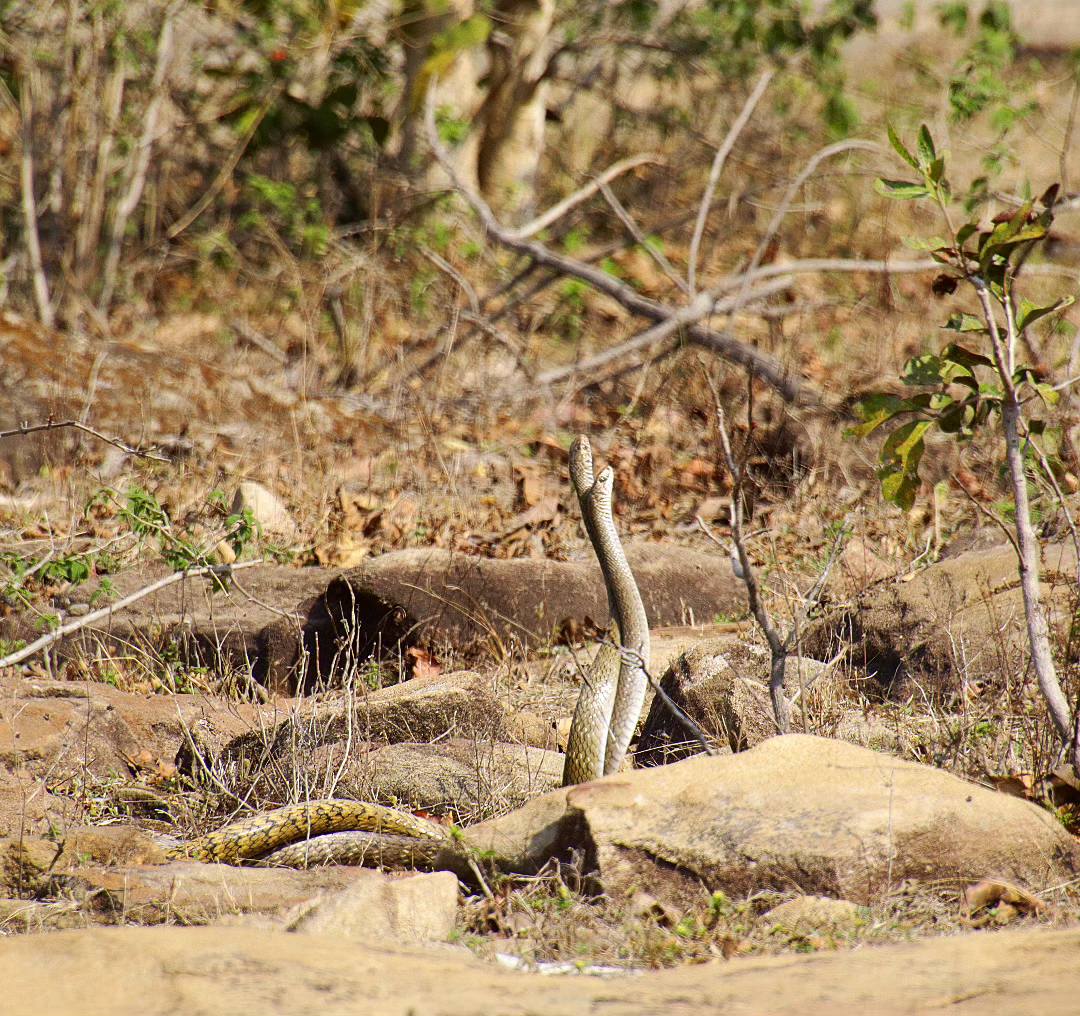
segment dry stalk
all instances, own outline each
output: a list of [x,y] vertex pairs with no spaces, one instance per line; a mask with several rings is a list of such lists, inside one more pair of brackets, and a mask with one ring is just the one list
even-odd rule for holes
[[[837,534],[822,573],[804,598],[787,633],[781,636],[762,600],[756,573],[747,553],[744,529],[742,488],[745,480],[745,469],[736,459],[732,449],[724,411],[715,388],[710,381],[713,391],[718,432],[725,461],[732,479],[731,509],[732,561],[736,574],[745,583],[750,610],[769,643],[771,657],[769,687],[774,716],[780,734],[790,733],[790,706],[784,690],[787,657],[797,648],[800,630],[820,597],[848,529],[846,521]],[[697,523],[706,536],[719,546],[725,546],[699,516]]]
[[151,85],[151,96],[145,112],[142,132],[136,147],[134,160],[129,167],[129,176],[126,191],[116,205],[110,232],[110,241],[103,272],[102,288],[97,304],[99,310],[106,312],[110,306],[115,289],[121,252],[129,220],[141,200],[154,146],[159,139],[161,110],[165,99],[168,74],[173,55],[174,21],[181,4],[175,0],[165,12],[158,40],[155,69]]
[[41,251],[34,183],[33,129],[35,80],[34,68],[22,71],[19,93],[21,143],[20,178],[22,210],[26,235],[25,240],[33,281],[33,289],[40,322],[48,329],[55,325],[55,314],[52,304]]

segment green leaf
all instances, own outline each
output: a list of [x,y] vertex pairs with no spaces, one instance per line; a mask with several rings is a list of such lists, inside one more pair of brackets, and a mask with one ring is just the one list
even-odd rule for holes
[[880,178],[875,181],[875,190],[883,196],[897,200],[913,200],[927,197],[931,194],[926,186],[919,183],[907,181],[888,180]]
[[1042,382],[1033,383],[1033,386],[1040,397],[1046,405],[1051,407],[1057,404],[1060,399],[1060,392],[1055,390],[1053,386]]
[[894,466],[883,466],[878,471],[883,497],[891,503],[906,511],[912,508],[918,491],[919,483],[918,476],[906,472],[902,469]]
[[924,435],[931,425],[931,421],[921,420],[914,420],[895,428],[886,440],[881,453],[882,460],[904,464],[906,468],[917,468],[924,449]]
[[901,413],[910,412],[915,408],[906,400],[894,395],[883,393],[873,393],[855,403],[855,412],[863,422],[847,431],[846,436],[862,438],[866,437],[879,427]]
[[945,240],[937,235],[925,238],[917,237],[904,237],[903,242],[908,248],[919,251],[929,252],[949,249]]
[[1071,305],[1075,302],[1075,296],[1069,295],[1059,299],[1050,305],[1039,306],[1025,299],[1021,299],[1016,325],[1018,331],[1022,332],[1031,324],[1043,317]]
[[942,370],[943,365],[941,360],[936,354],[925,354],[909,359],[905,365],[900,379],[905,385],[912,386],[939,385],[944,381]]
[[921,168],[929,169],[937,158],[932,137],[927,127],[924,123],[920,128],[917,143],[917,149]]
[[899,156],[909,165],[914,169],[919,169],[919,163],[902,142],[891,125],[887,125],[887,132],[888,138],[892,146]]
[[1028,223],[1027,218],[1031,210],[1032,201],[1024,204],[1009,220],[998,224],[989,235],[984,236],[979,251],[980,265],[983,274],[988,274],[992,259],[997,256],[1007,259],[1012,253],[1011,249],[1022,243],[1037,240],[1045,236],[1052,221],[1052,213],[1046,211]]
[[962,246],[971,236],[978,232],[978,226],[974,223],[965,223],[957,232],[957,242],[958,246]]
[[925,448],[924,435],[931,425],[931,421],[915,420],[899,427],[890,434],[883,447],[880,459],[882,464],[878,474],[881,481],[883,497],[906,510],[912,506],[919,484],[918,468]]
[[954,313],[949,318],[943,328],[963,333],[987,333],[988,330],[981,318],[967,313]]
[[951,343],[941,352],[941,359],[962,365],[970,370],[978,366],[993,367],[993,361],[987,357],[957,343]]
[[975,407],[967,400],[966,400],[953,406],[940,415],[938,422],[939,428],[945,433],[955,433],[967,436],[972,433],[971,426],[975,419],[976,413]]

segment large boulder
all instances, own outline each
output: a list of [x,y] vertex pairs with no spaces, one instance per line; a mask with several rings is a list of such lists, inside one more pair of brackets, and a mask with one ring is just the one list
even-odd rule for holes
[[[807,630],[803,641],[804,651],[822,659],[832,658],[841,644],[853,645],[849,658],[874,676],[886,693],[903,696],[916,686],[946,695],[959,689],[961,673],[969,685],[1000,671],[1004,659],[1022,663],[1029,653],[1015,551],[1007,545],[971,550],[943,560],[900,579],[883,581],[861,588],[853,597]],[[1066,590],[1076,587],[1077,555],[1070,541],[1042,546],[1042,596],[1053,623],[1065,620],[1069,599]]]
[[542,796],[512,814],[468,829],[467,842],[518,867],[540,866],[552,855],[582,854],[605,893],[627,893],[640,886],[680,896],[693,886],[739,894],[763,888],[845,898],[857,903],[873,901],[904,880],[999,878],[1036,889],[1069,880],[1080,870],[1080,846],[1050,814],[1025,801],[979,787],[941,771],[834,740],[801,734],[772,738],[750,751],[728,756],[695,758],[664,767],[620,774]]
[[[205,579],[180,580],[73,634],[55,647],[60,656],[97,656],[103,643],[129,653],[131,646],[225,673],[238,668],[280,696],[320,688],[370,658],[392,657],[416,645],[465,661],[494,648],[549,646],[562,621],[608,620],[607,597],[594,556],[579,560],[489,559],[437,549],[409,549],[382,555],[350,570],[263,565],[237,572],[238,585],[221,590]],[[744,593],[728,562],[684,548],[638,542],[626,548],[652,625],[699,623],[743,608]],[[114,597],[125,597],[165,577],[161,567],[111,577]],[[0,638],[28,640],[37,636],[38,613],[0,620]],[[95,585],[89,583],[65,595],[61,609],[88,609]]]

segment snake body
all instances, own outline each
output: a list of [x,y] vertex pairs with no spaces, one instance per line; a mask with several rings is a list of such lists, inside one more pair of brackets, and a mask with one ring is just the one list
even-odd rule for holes
[[[449,842],[449,832],[439,824],[398,810],[366,802],[343,800],[320,800],[266,811],[232,823],[219,830],[180,845],[167,853],[167,859],[188,859],[210,863],[240,864],[245,861],[271,858],[278,849],[291,844],[302,847],[304,843],[324,834],[361,830],[369,834],[388,834],[395,837],[406,837],[417,843],[429,841],[441,847]],[[360,840],[357,847],[371,846],[372,840]]]
[[[612,511],[613,472],[609,466],[594,477],[591,447],[586,437],[578,437],[570,449],[570,477],[582,511],[585,527],[600,564],[611,612],[617,626],[618,646],[605,641],[585,677],[572,723],[564,772],[564,786],[585,782],[620,769],[640,715],[647,684],[645,666],[649,651],[649,630],[644,607],[615,526]],[[320,800],[267,811],[229,824],[218,830],[173,848],[166,858],[235,864],[250,862],[296,868],[325,863],[452,870],[469,879],[470,857],[455,844],[447,829],[435,822],[372,803],[346,800]]]
[[616,622],[620,648],[604,643],[584,680],[570,732],[563,785],[583,782],[618,771],[622,764],[641,712],[647,685],[645,667],[650,647],[648,623],[642,600],[615,526],[612,511],[613,472],[609,466],[594,478],[592,451],[587,438],[580,436],[572,444],[569,457],[570,475],[582,512],[585,527],[601,567],[612,616]]

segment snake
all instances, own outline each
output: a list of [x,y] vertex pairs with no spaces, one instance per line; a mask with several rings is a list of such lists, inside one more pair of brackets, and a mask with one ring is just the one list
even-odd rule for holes
[[[304,868],[322,863],[454,871],[467,880],[474,861],[445,826],[424,818],[370,802],[328,798],[281,807],[234,821],[211,833],[180,844],[167,851],[166,859],[238,865],[247,863]],[[594,477],[592,449],[586,436],[574,440],[569,453],[570,478],[581,508],[585,528],[599,562],[619,644],[604,641],[583,680],[568,740],[563,782],[566,787],[619,771],[641,713],[647,682],[644,666],[649,654],[649,629],[643,603],[614,523],[612,508],[614,473],[609,465]]]
[[650,649],[649,626],[639,589],[630,568],[614,522],[612,504],[614,473],[609,465],[594,477],[592,449],[587,437],[578,436],[569,451],[569,475],[580,506],[585,527],[601,568],[619,646],[604,641],[590,669],[584,676],[568,739],[563,784],[569,786],[619,771],[639,720],[648,683],[645,668]]
[[[178,845],[166,853],[166,860],[185,859],[207,863],[241,864],[250,861],[294,867],[315,863],[329,863],[327,851],[311,853],[311,844],[330,837],[326,834],[339,834],[339,838],[333,841],[337,857],[353,856],[353,860],[332,862],[361,864],[370,856],[371,863],[380,863],[384,850],[388,860],[391,855],[413,852],[412,860],[434,859],[452,843],[450,830],[438,823],[382,805],[354,800],[327,799],[286,806],[237,820],[216,831]],[[306,858],[300,848],[308,850]]]

